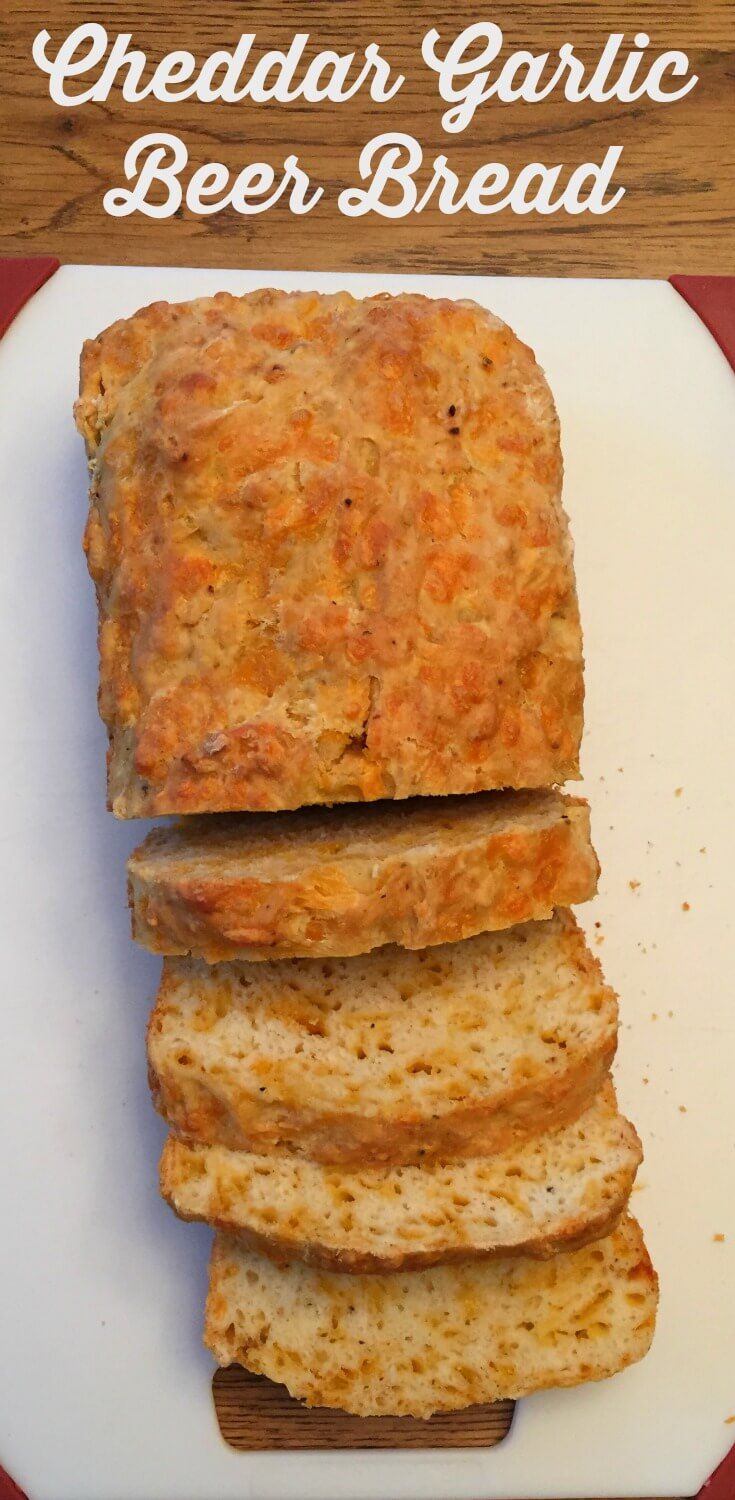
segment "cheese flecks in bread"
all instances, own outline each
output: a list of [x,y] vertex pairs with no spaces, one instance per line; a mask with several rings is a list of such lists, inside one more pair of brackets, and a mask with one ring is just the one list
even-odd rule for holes
[[409,1415],[420,1416],[608,1377],[643,1357],[653,1337],[657,1302],[657,1280],[636,1221],[627,1217],[609,1237],[587,1247],[543,1261],[521,1258],[468,1262],[421,1271],[361,1277],[317,1270],[295,1263],[283,1269],[224,1235],[217,1236],[212,1255],[204,1341],[221,1366],[235,1362],[286,1385],[291,1394],[311,1406],[337,1407],[357,1415]]
[[546,1257],[606,1235],[625,1209],[642,1153],[634,1128],[618,1113],[613,1088],[608,1083],[577,1121],[495,1156],[419,1166],[351,1169],[323,1165],[291,1154],[262,1155],[232,1151],[222,1147],[190,1146],[170,1135],[163,1150],[160,1172],[161,1192],[181,1218],[207,1221],[278,1261],[297,1259],[311,1265],[340,1271],[376,1273],[478,1257],[518,1254]]
[[154,1102],[177,1134],[191,1141],[262,1152],[287,1147],[327,1163],[384,1164],[490,1154],[577,1117],[592,1099],[610,1067],[617,1041],[617,1003],[572,916],[564,911],[550,919],[418,952],[389,948],[354,958],[209,965],[193,959],[165,959],[158,998],[149,1023],[148,1056]]
[[263,290],[238,298],[225,294],[177,306],[157,302],[84,344],[77,416],[93,469],[85,547],[100,609],[100,711],[109,731],[109,801],[120,816],[291,808],[303,805],[553,785],[577,775],[582,718],[582,651],[571,547],[561,500],[562,466],[554,401],[531,351],[501,322],[476,304],[408,295],[370,298]]
[[204,957],[209,963],[233,959],[262,960],[270,957],[355,955],[392,942],[413,950],[551,915],[554,907],[583,901],[594,895],[599,869],[589,836],[589,809],[583,801],[550,792],[514,792],[293,813],[190,818],[174,826],[155,829],[129,859],[128,873],[134,937],[153,952]]

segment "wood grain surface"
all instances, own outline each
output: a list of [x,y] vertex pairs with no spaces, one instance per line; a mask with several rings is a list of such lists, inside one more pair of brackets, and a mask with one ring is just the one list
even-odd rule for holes
[[[316,0],[255,0],[246,7],[231,0],[181,0],[175,7],[87,0],[6,0],[2,7],[0,254],[55,253],[65,261],[291,268],[664,276],[677,272],[721,273],[735,270],[735,110],[732,91],[735,8],[731,0],[610,0],[508,3],[482,10],[470,5]],[[297,30],[310,31],[309,56],[324,47],[360,52],[371,39],[407,81],[394,100],[379,106],[363,90],[349,104],[279,104],[125,103],[116,88],[106,101],[67,110],[50,102],[47,79],[32,63],[31,42],[40,28],[50,30],[53,52],[71,29],[93,18],[112,35],[129,30],[152,64],[170,49],[186,47],[201,61],[216,47],[232,47],[244,29],[258,33],[253,59],[268,47],[288,45]],[[447,43],[480,15],[503,26],[504,56],[520,47],[554,52],[567,40],[587,65],[596,61],[611,30],[624,31],[627,45],[641,28],[651,35],[651,55],[672,46],[686,50],[700,83],[685,99],[669,104],[570,104],[557,91],[542,104],[486,102],[463,135],[445,134],[435,76],[421,60],[421,38],[434,25]],[[473,170],[492,159],[504,162],[514,174],[531,160],[572,166],[601,159],[610,144],[624,148],[616,179],[627,195],[609,216],[516,215],[509,209],[485,219],[465,209],[451,218],[433,208],[401,220],[344,218],[335,202],[341,187],[359,184],[357,161],[363,144],[386,129],[406,131],[422,143],[425,164],[442,151],[464,184]],[[188,148],[192,165],[221,160],[233,172],[258,159],[278,167],[292,150],[326,194],[311,213],[297,218],[281,202],[261,216],[243,217],[230,208],[204,219],[183,208],[173,220],[109,219],[102,207],[104,191],[125,184],[122,166],[126,148],[147,130],[176,131]]]
[[439,1414],[427,1421],[410,1418],[359,1418],[328,1408],[308,1408],[291,1397],[284,1386],[255,1375],[236,1365],[216,1372],[212,1384],[215,1409],[222,1436],[233,1447],[243,1451],[270,1450],[437,1448],[494,1447],[506,1437],[512,1421],[515,1402],[507,1401],[468,1408],[458,1413]]

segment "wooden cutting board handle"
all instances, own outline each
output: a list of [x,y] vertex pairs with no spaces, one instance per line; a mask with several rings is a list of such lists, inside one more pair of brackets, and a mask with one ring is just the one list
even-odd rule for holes
[[285,1387],[236,1366],[216,1371],[212,1384],[214,1404],[221,1435],[230,1446],[241,1451],[270,1450],[452,1448],[488,1448],[499,1444],[510,1431],[515,1403],[511,1401],[475,1406],[459,1412],[439,1414],[426,1421],[412,1418],[360,1418],[327,1408],[308,1408],[291,1397]]

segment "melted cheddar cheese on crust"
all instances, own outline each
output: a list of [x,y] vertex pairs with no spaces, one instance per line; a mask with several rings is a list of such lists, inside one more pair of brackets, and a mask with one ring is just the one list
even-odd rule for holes
[[182,305],[153,304],[84,345],[77,424],[86,441],[93,476],[85,546],[100,605],[100,710],[109,732],[109,800],[120,816],[290,808],[302,805],[552,785],[577,775],[582,719],[582,651],[570,543],[560,496],[562,476],[558,423],[551,393],[532,353],[506,325],[473,303],[405,296],[369,298],[262,290],[239,298],[224,294]]

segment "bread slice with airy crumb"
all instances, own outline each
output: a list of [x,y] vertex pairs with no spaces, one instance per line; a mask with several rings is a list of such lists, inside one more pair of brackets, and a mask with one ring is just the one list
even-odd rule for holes
[[193,954],[212,962],[235,959],[355,955],[392,942],[413,950],[551,915],[554,908],[584,901],[595,893],[599,869],[590,841],[588,804],[553,792],[515,793],[432,799],[330,811],[310,809],[290,814],[197,818],[151,832],[127,863],[134,939],[153,951],[171,955]]
[[570,912],[560,912],[550,919],[417,952],[391,948],[353,958],[214,965],[190,959],[167,959],[148,1034],[150,1075],[155,1103],[176,1133],[189,1141],[263,1152],[285,1147],[324,1162],[376,1165],[493,1154],[575,1118],[587,1107],[609,1069],[617,1041],[617,1003]]
[[642,1155],[634,1127],[618,1113],[613,1087],[609,1082],[576,1122],[495,1156],[444,1164],[351,1170],[312,1162],[289,1154],[268,1155],[234,1152],[224,1147],[191,1146],[169,1136],[160,1162],[161,1193],[183,1219],[206,1221],[278,1261],[293,1259],[332,1270],[364,1274],[416,1268],[463,1259],[523,1253],[544,1258],[609,1234],[625,1208]]
[[643,1357],[652,1343],[657,1303],[657,1280],[637,1222],[628,1216],[609,1237],[587,1247],[543,1261],[510,1257],[365,1278],[318,1270],[295,1263],[282,1268],[244,1248],[235,1238],[218,1235],[213,1249],[205,1322],[205,1343],[221,1366],[237,1363],[286,1385],[291,1394],[308,1405],[339,1408],[356,1415],[409,1415],[426,1418],[434,1413],[608,1377]]

